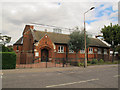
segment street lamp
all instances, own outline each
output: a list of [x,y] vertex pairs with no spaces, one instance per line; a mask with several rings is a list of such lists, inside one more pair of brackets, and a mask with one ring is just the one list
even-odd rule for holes
[[85,45],[85,55],[84,66],[86,69],[87,65],[87,59],[86,55],[87,57],[86,52],[86,34],[85,21],[85,14],[89,11],[95,8],[96,7],[93,7],[91,8],[87,11],[84,13],[84,35],[85,43],[84,41]]

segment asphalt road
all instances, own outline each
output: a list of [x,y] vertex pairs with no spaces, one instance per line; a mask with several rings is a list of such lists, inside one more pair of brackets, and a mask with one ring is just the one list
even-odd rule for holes
[[3,71],[2,82],[2,88],[118,88],[118,78],[120,75],[118,75],[118,66],[116,65],[105,65],[101,66],[89,66],[89,67],[85,69],[81,67],[74,67],[56,68],[41,69],[27,69],[21,70],[23,69],[15,70],[9,70]]

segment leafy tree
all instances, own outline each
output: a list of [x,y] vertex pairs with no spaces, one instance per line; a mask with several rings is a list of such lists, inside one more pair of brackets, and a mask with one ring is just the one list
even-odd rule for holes
[[9,48],[4,45],[2,45],[2,52],[13,52],[13,48]]
[[120,60],[120,46],[119,44],[116,48],[116,51],[118,51],[118,57]]
[[0,34],[0,43],[3,43],[5,46],[5,44],[10,42],[11,41],[11,37],[4,35],[6,36],[1,36],[1,32]]
[[111,47],[113,50],[112,63],[114,60],[114,56],[115,48],[119,43],[120,45],[120,27],[117,23],[117,25],[112,25],[112,24],[111,22],[109,26],[104,26],[104,29],[103,27],[101,31],[103,34],[104,40],[110,44],[111,44]]
[[[84,43],[84,31],[82,31],[84,30],[80,31],[77,29],[70,34],[70,39],[68,43],[69,47],[69,49],[75,51],[76,53],[76,58],[77,60],[77,55],[80,50],[80,49],[84,49],[85,44]],[[89,39],[87,34],[86,36],[86,44],[88,48]]]

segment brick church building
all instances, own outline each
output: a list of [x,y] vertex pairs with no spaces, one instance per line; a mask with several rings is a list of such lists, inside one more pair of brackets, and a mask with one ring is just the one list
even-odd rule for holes
[[[17,65],[22,64],[27,64],[39,62],[38,63],[46,62],[46,61],[54,63],[55,61],[55,59],[62,59],[67,60],[74,59],[76,57],[76,53],[72,50],[69,50],[68,46],[68,42],[70,38],[69,39],[69,35],[65,34],[63,34],[52,32],[43,31],[35,30],[33,25],[26,25],[23,32],[22,37],[20,37],[20,39],[14,43],[13,48],[17,55],[17,59],[16,63]],[[88,60],[97,59],[109,60],[110,49],[108,45],[107,45],[102,41],[96,38],[90,38],[90,41],[89,46],[87,50],[87,58]],[[83,49],[79,51],[78,56],[79,61],[85,60],[84,59],[84,53],[85,53],[84,49]]]

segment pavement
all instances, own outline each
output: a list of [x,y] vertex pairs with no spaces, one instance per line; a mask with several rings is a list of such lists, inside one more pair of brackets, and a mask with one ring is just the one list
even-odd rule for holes
[[5,88],[118,88],[118,78],[120,75],[118,75],[118,66],[117,64],[115,65],[100,65],[88,66],[87,68],[79,67],[67,67],[55,68],[57,67],[49,68],[42,68],[22,69],[6,70],[2,70],[2,73],[0,74],[2,79],[2,87]]

